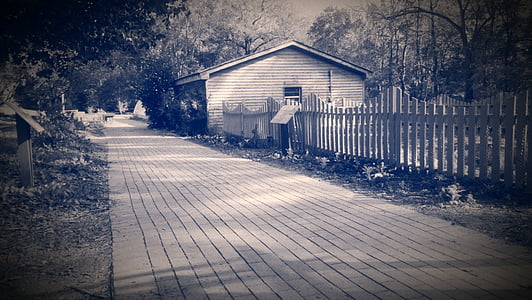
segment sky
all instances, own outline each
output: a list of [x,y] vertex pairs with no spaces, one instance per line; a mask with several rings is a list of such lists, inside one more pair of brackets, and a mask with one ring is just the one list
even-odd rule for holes
[[317,16],[326,8],[330,6],[335,7],[342,8],[346,8],[356,6],[367,3],[367,0],[287,0],[292,3],[296,13],[302,17],[308,17],[313,19]]

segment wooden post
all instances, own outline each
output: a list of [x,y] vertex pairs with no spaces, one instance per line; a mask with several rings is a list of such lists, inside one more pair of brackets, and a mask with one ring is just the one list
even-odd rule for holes
[[465,130],[466,116],[465,107],[461,106],[462,107],[456,107],[455,109],[457,113],[457,117],[456,118],[457,122],[453,122],[453,126],[455,127],[455,132],[457,139],[457,155],[456,172],[458,176],[462,177],[464,176],[465,160]]
[[[408,102],[410,109],[409,113],[407,114],[409,117],[409,122],[411,125],[411,133],[409,138],[410,150],[409,156],[410,161],[406,164],[415,167],[418,165],[417,161],[418,137],[419,112],[418,107],[419,103],[417,98],[411,97],[409,102]],[[424,144],[424,140],[419,140],[422,141]]]
[[444,150],[445,142],[445,115],[444,117],[445,111],[445,106],[441,105],[436,106],[437,114],[437,124],[436,126],[435,135],[438,139],[436,148],[437,148],[436,154],[437,158],[437,168],[440,172],[444,172],[445,160],[445,148]]
[[402,90],[396,87],[390,89],[392,89],[394,105],[394,146],[394,158],[396,166],[401,164],[401,143],[402,139],[401,138],[402,135],[401,124],[402,105],[403,97]]
[[400,124],[402,125],[403,129],[401,144],[400,148],[404,149],[403,150],[402,155],[402,159],[401,164],[405,167],[409,165],[409,142],[411,137],[410,126],[410,106],[411,98],[409,94],[402,92],[402,104],[401,119]]
[[526,183],[526,152],[527,150],[525,145],[526,139],[526,121],[527,117],[526,113],[527,107],[527,96],[525,91],[516,97],[515,122],[515,133],[514,156],[515,182],[517,187],[521,188],[525,187]]
[[432,103],[428,107],[428,121],[427,136],[428,142],[427,161],[427,165],[428,169],[432,171],[437,169],[435,162],[434,148],[435,144],[435,140],[436,118],[436,104]]
[[446,112],[445,123],[446,121],[446,133],[445,131],[446,139],[446,155],[447,153],[446,162],[446,170],[448,174],[452,175],[456,173],[454,167],[454,143],[455,137],[454,132],[455,128],[454,113],[454,106],[448,105],[450,106],[445,106]]
[[503,95],[501,92],[495,99],[491,121],[492,133],[492,153],[491,180],[494,182],[499,182],[501,177],[501,157],[500,153],[501,149],[501,143],[502,125],[501,123]]
[[420,101],[421,106],[420,107],[420,114],[418,118],[420,134],[419,142],[420,140],[419,149],[419,165],[422,170],[427,168],[426,160],[427,154],[426,156],[427,150],[427,126],[430,121],[428,121],[427,112],[427,103],[424,101]]
[[289,139],[288,124],[279,124],[280,138],[280,145],[281,151],[283,155],[287,155],[287,151],[289,147]]
[[530,98],[532,91],[532,89],[528,89],[526,92],[526,103],[527,101],[526,107],[527,125],[527,139],[526,146],[528,154],[527,157],[527,165],[526,169],[527,173],[527,179],[526,183],[527,185],[526,189],[527,193],[532,193],[532,147],[531,143],[532,139],[532,129],[531,112],[531,108],[532,102]]
[[504,172],[503,170],[504,178],[504,183],[507,188],[511,188],[514,182],[514,153],[515,147],[514,143],[515,139],[515,129],[514,125],[515,117],[516,97],[512,95],[508,95],[508,96],[504,98],[505,109],[503,122],[504,126]]
[[38,132],[43,132],[44,128],[34,120],[32,118],[29,114],[37,114],[37,112],[25,110],[13,103],[5,103],[10,110],[10,114],[14,114],[16,118],[16,124],[18,148],[17,153],[19,160],[21,175],[21,180],[24,187],[31,187],[34,185],[32,152],[31,141],[31,128],[34,128]]
[[468,147],[467,154],[468,152],[467,164],[468,174],[467,172],[468,177],[472,179],[476,177],[476,162],[477,154],[476,156],[477,150],[476,142],[477,132],[477,106],[472,105],[468,107],[468,115],[469,129],[467,137],[467,143]]
[[17,154],[19,159],[21,175],[21,179],[23,186],[28,187],[32,187],[34,184],[33,163],[32,156],[31,133],[30,129],[31,129],[30,125],[25,121],[17,113],[16,118],[16,124],[18,147]]
[[489,107],[486,103],[485,105],[481,106],[480,113],[480,119],[479,124],[480,130],[480,144],[479,148],[480,152],[479,156],[480,158],[479,174],[479,178],[484,180],[488,178],[488,162],[490,161],[490,157],[488,157],[488,131],[489,133],[488,124],[488,119]]

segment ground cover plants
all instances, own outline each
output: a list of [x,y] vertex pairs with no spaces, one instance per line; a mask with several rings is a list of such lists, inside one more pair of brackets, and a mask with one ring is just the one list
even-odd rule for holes
[[110,292],[111,240],[105,154],[104,149],[90,142],[85,136],[87,128],[61,115],[54,115],[38,119],[47,132],[32,137],[35,178],[35,186],[28,188],[21,187],[16,152],[16,138],[14,117],[2,117],[0,152],[0,250],[0,299],[92,299],[109,298]]
[[521,245],[532,249],[532,205],[531,196],[522,190],[508,189],[501,183],[494,183],[477,180],[467,180],[437,172],[409,168],[393,167],[376,160],[354,157],[349,157],[328,152],[296,153],[289,151],[285,156],[276,148],[255,148],[256,143],[247,139],[217,135],[218,136],[196,136],[193,141],[211,147],[228,154],[249,159],[312,176],[364,193],[384,198],[398,205],[402,205],[420,212],[447,220],[455,225],[461,225],[487,234],[495,238],[502,239],[510,243]]

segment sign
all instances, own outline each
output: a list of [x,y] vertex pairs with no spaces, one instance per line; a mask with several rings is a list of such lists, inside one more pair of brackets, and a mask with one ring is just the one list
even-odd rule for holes
[[5,105],[10,109],[2,109],[2,113],[3,112],[9,115],[17,115],[35,130],[40,133],[44,131],[44,128],[34,120],[31,116],[38,116],[38,112],[36,111],[28,110],[24,109],[13,103],[6,102]]
[[272,119],[269,123],[278,124],[286,124],[292,119],[295,114],[299,109],[299,105],[286,105],[281,107],[281,108],[277,113]]
[[30,116],[39,114],[35,111],[26,110],[13,103],[6,103],[0,109],[3,113],[14,114],[16,118],[16,124],[18,148],[17,153],[20,161],[21,179],[23,185],[27,187],[32,187],[34,184],[32,151],[31,140],[31,127],[38,132],[43,132],[45,129]]

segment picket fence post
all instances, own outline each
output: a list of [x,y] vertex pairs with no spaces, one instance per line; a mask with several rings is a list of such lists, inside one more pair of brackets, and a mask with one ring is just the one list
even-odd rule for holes
[[488,136],[489,130],[488,125],[488,121],[489,105],[484,105],[480,107],[480,116],[479,121],[480,133],[479,156],[480,161],[479,162],[479,178],[484,180],[488,178]]
[[527,189],[526,189],[528,193],[532,193],[532,148],[531,144],[532,140],[532,112],[531,108],[532,102],[530,98],[532,89],[526,90],[526,106],[527,126],[526,147],[528,148],[527,155],[527,168],[526,166],[527,174]]
[[518,96],[514,97],[516,105],[515,116],[515,127],[514,136],[515,140],[514,147],[514,155],[515,159],[513,160],[515,172],[515,183],[517,187],[521,187],[525,186],[526,178],[526,163],[525,159],[526,151],[526,135],[525,131],[526,129],[526,125],[527,93],[523,93]]
[[515,129],[513,125],[514,125],[515,108],[515,97],[511,96],[507,96],[504,100],[505,105],[504,112],[504,174],[504,182],[506,187],[511,187],[513,183],[514,179],[513,167],[514,151],[514,133]]
[[465,162],[465,130],[466,130],[464,122],[466,115],[466,108],[462,106],[454,108],[457,114],[456,118],[455,127],[455,131],[457,139],[457,153],[456,155],[457,159],[456,168],[457,166],[456,172],[458,176],[462,177],[464,176]]

